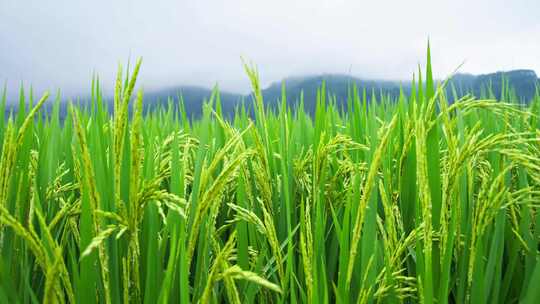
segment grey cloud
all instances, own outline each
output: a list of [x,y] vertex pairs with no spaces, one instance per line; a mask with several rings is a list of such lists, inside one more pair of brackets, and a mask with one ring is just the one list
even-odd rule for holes
[[11,91],[23,81],[39,90],[60,88],[71,95],[88,91],[93,71],[98,73],[107,88],[113,81],[118,63],[140,56],[144,58],[141,82],[147,90],[182,84],[209,86],[217,82],[226,90],[245,92],[249,90],[249,84],[243,72],[240,57],[244,56],[258,65],[264,85],[291,75],[326,72],[335,73],[351,73],[357,76],[390,79],[409,79],[419,63],[424,61],[427,36],[431,38],[435,73],[443,78],[465,60],[464,72],[479,73],[518,68],[530,68],[540,72],[540,3],[534,0],[512,1],[464,1],[392,1],[296,0],[253,1],[243,0],[213,1],[209,0],[175,1],[35,1],[3,0],[0,4],[0,80],[6,80]]

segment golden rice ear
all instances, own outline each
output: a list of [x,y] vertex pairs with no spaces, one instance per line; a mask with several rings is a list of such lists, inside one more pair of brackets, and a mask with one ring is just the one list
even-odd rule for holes
[[211,206],[212,203],[217,204],[221,201],[219,197],[230,177],[238,171],[241,164],[251,153],[250,151],[243,151],[242,153],[238,154],[230,161],[226,163],[224,167],[208,190],[202,193],[201,201],[199,203],[195,211],[195,215],[187,247],[187,261],[191,261],[197,240],[198,236],[199,228],[204,217]]
[[221,263],[227,259],[231,254],[234,248],[236,241],[236,234],[234,231],[229,237],[227,242],[223,248],[218,252],[216,257],[214,260],[213,264],[210,269],[209,276],[206,285],[199,301],[201,303],[209,303],[212,289],[214,284],[219,278],[219,270]]
[[352,233],[352,237],[350,253],[350,257],[347,269],[347,284],[351,284],[352,275],[358,249],[364,218],[366,208],[372,190],[375,186],[377,176],[382,156],[390,138],[390,135],[397,121],[397,115],[394,115],[390,123],[384,126],[382,135],[378,145],[374,152],[367,178],[364,184],[362,194],[356,214],[354,227]]
[[[72,107],[73,124],[75,128],[76,135],[79,142],[84,173],[82,174],[84,182],[81,191],[86,192],[89,198],[90,204],[89,203],[93,226],[92,228],[94,235],[98,240],[97,242],[92,241],[90,248],[93,242],[97,248],[98,246],[98,253],[100,264],[100,271],[103,282],[106,302],[110,304],[110,280],[108,251],[104,242],[103,241],[108,234],[103,235],[101,230],[102,222],[100,218],[94,213],[101,207],[100,196],[97,189],[96,177],[87,142],[86,135],[86,131],[82,128],[79,112]],[[103,239],[100,241],[100,237]],[[109,231],[110,229],[105,230]]]
[[240,279],[250,281],[269,289],[279,293],[283,293],[282,292],[281,288],[277,285],[261,277],[255,273],[248,271],[242,270],[239,266],[235,265],[224,270],[222,274],[223,277],[231,277],[235,279]]
[[15,160],[22,145],[24,137],[28,129],[36,114],[48,98],[49,94],[46,91],[42,97],[25,118],[18,131],[16,136],[12,119],[10,118],[7,125],[6,132],[4,135],[4,141],[2,147],[2,156],[0,162],[0,205],[4,204],[7,197],[8,186],[12,176],[12,171],[15,165]]

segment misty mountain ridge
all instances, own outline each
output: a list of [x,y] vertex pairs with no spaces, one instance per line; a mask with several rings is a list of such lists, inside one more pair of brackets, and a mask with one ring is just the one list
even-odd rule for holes
[[[327,94],[334,96],[338,106],[346,106],[351,87],[355,85],[361,95],[365,90],[368,101],[373,94],[377,97],[383,94],[393,97],[398,97],[401,91],[407,95],[411,92],[411,82],[401,81],[366,79],[344,74],[319,74],[289,77],[271,84],[262,90],[263,99],[266,105],[274,107],[279,105],[282,94],[282,84],[285,84],[287,102],[291,107],[297,106],[303,93],[304,108],[309,112],[314,114],[317,92],[324,80],[326,86]],[[521,69],[520,70],[500,71],[493,73],[476,75],[465,73],[458,73],[452,77],[447,88],[448,99],[453,100],[453,88],[459,97],[469,93],[479,97],[487,95],[487,87],[491,88],[495,98],[500,98],[504,79],[514,91],[517,102],[528,102],[535,96],[537,88],[540,84],[540,80],[533,70]],[[145,93],[146,104],[153,106],[165,103],[171,96],[175,102],[181,94],[185,108],[189,115],[197,116],[201,114],[202,100],[208,100],[212,94],[212,89],[192,86],[179,86],[179,87]],[[220,100],[222,105],[223,113],[234,113],[234,108],[241,103],[251,104],[251,94],[246,95],[229,92],[220,91]]]
[[[338,106],[345,108],[353,85],[357,88],[359,95],[365,92],[368,102],[374,95],[377,99],[382,94],[395,98],[399,97],[400,91],[409,96],[411,89],[411,82],[404,81],[378,80],[361,78],[345,74],[319,74],[289,77],[271,84],[262,90],[263,99],[266,105],[272,108],[279,106],[282,95],[282,85],[285,84],[287,103],[293,108],[299,105],[302,93],[305,110],[309,113],[314,113],[316,104],[318,91],[324,80],[328,96],[334,97]],[[537,90],[540,86],[540,80],[534,70],[521,69],[508,71],[499,71],[494,73],[475,75],[467,73],[459,73],[453,76],[446,89],[448,98],[452,101],[454,94],[454,89],[458,97],[471,93],[477,97],[487,96],[487,88],[490,87],[495,98],[499,98],[502,90],[503,81],[507,82],[514,93],[516,101],[524,103],[529,102],[535,95]],[[144,104],[149,110],[158,106],[165,106],[171,101],[175,109],[182,100],[187,116],[192,117],[199,117],[202,113],[203,101],[210,99],[213,89],[201,86],[183,85],[162,89],[144,92]],[[219,90],[219,96],[223,114],[227,116],[232,116],[239,105],[243,104],[252,106],[252,94],[242,94]],[[105,97],[110,109],[112,109],[112,98]],[[5,111],[17,110],[17,104],[14,105]],[[48,102],[45,108],[50,109],[52,104]],[[62,106],[61,112],[65,113],[67,107]],[[89,98],[81,98],[82,103]]]

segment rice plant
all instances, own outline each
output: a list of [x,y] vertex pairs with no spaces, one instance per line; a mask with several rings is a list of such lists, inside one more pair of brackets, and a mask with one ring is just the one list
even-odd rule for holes
[[[61,120],[59,99],[48,113],[39,109],[49,97],[46,93],[38,102],[21,94],[19,111],[0,121],[0,303],[437,303],[540,303],[540,215],[540,93],[526,105],[515,103],[508,93],[499,100],[468,96],[448,102],[446,84],[433,81],[429,53],[426,70],[416,75],[410,95],[397,98],[375,94],[368,105],[366,93],[352,87],[347,109],[342,109],[323,84],[318,93],[316,115],[310,116],[301,105],[291,109],[284,89],[279,110],[266,107],[255,66],[245,64],[246,73],[253,85],[253,114],[243,106],[231,120],[223,117],[217,89],[204,104],[202,117],[189,120],[182,107],[160,107],[144,112],[144,93],[135,89],[140,60],[131,74],[119,67],[111,116],[97,81],[93,82],[91,107],[71,105],[65,120]],[[0,110],[5,111],[7,102],[4,94]]]

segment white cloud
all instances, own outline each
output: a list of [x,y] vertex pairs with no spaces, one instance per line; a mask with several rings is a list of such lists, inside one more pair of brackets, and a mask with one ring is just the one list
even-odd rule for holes
[[285,0],[263,1],[234,0],[222,1],[201,0],[183,1],[28,1],[4,0],[0,5],[0,79],[8,79],[10,88],[16,87],[21,80],[32,83],[39,89],[59,87],[70,92],[79,92],[88,88],[92,71],[98,72],[106,85],[111,84],[119,61],[125,62],[129,55],[145,57],[140,81],[148,89],[183,84],[196,84],[208,86],[218,81],[223,89],[246,92],[250,87],[241,67],[240,55],[258,64],[263,80],[267,84],[286,76],[320,72],[349,73],[363,77],[394,79],[408,79],[419,63],[424,61],[427,36],[431,38],[434,68],[437,76],[444,77],[466,59],[462,72],[480,73],[517,68],[531,68],[540,73],[540,42],[540,3],[534,0],[508,2],[500,0],[406,1]]

